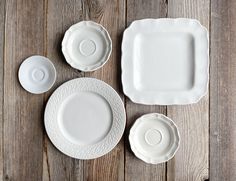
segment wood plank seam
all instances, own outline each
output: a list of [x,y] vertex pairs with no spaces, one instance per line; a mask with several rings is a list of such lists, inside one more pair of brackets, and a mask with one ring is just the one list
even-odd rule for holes
[[[208,14],[209,18],[209,78],[208,89],[209,93],[208,100],[208,126],[209,124],[208,131],[208,149],[209,147],[208,154],[208,169],[209,171],[210,169],[210,149],[211,151],[210,142],[210,134],[211,122],[210,118],[211,112],[210,114],[211,110],[211,95],[210,97],[211,91],[211,81],[210,77],[211,73],[211,67],[210,69],[211,65],[211,33],[212,29],[211,24],[211,10],[212,0],[209,0],[209,16]],[[210,174],[208,170],[208,177],[209,178],[205,178],[204,181],[209,181],[210,177]]]
[[[47,40],[48,42],[47,38],[48,34],[47,33],[48,13],[48,0],[44,0],[44,36],[45,34],[44,39],[44,56],[47,57]],[[44,148],[42,153],[43,155],[42,156],[43,158],[44,152],[45,152],[47,168],[48,176],[49,181],[51,181],[50,172],[50,167],[48,155],[47,145],[46,138],[47,134],[46,134],[44,129],[43,140],[43,148]],[[46,94],[44,94],[44,100],[46,104],[47,101]],[[41,166],[43,167],[43,165]],[[41,169],[43,170],[43,168]]]
[[[126,135],[126,134],[128,127],[127,120],[128,122],[127,117],[128,119],[127,112],[127,107],[126,100],[127,102],[126,98],[127,99],[126,95],[124,95],[123,88],[122,86],[122,92],[124,96],[123,100],[124,102],[125,111],[126,117],[126,121],[125,130],[123,134],[124,140],[124,146],[123,144],[124,148],[124,181],[126,181],[126,148],[127,150],[126,145],[130,144],[129,143],[128,140],[126,137],[129,135]],[[125,10],[125,14],[124,18],[125,28],[127,28],[127,6],[128,0],[125,0],[125,4],[124,2],[125,6],[124,8]],[[122,46],[123,35],[124,31],[123,29],[122,36],[121,44]],[[122,67],[121,69],[121,75],[122,73]],[[122,56],[122,51],[121,53],[121,58]],[[120,61],[122,61],[121,59]],[[128,143],[126,143],[127,141]]]
[[[168,174],[167,176],[168,172],[168,166],[166,161],[165,166],[165,181],[167,181],[167,178]],[[166,6],[166,12],[165,16],[167,19],[168,15],[168,0],[164,0],[164,2]],[[165,113],[164,113],[167,117],[168,111],[168,106],[165,106]]]
[[1,65],[0,65],[2,69],[1,72],[1,82],[2,86],[0,92],[1,90],[1,113],[0,111],[1,117],[1,124],[0,128],[1,134],[0,132],[1,137],[0,146],[0,154],[1,152],[0,159],[0,180],[3,180],[4,178],[4,71],[5,73],[4,65],[5,55],[6,57],[5,48],[6,39],[5,41],[6,28],[5,22],[6,24],[6,2],[5,0],[0,2],[1,7],[1,12],[2,14],[0,15],[1,21],[1,25],[0,29],[2,41],[0,43],[1,53]]

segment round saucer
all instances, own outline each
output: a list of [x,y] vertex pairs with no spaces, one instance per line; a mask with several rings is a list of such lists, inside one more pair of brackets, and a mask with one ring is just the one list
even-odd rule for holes
[[66,32],[62,42],[62,51],[64,55],[67,62],[73,67],[80,70],[85,72],[92,71],[96,70],[101,67],[106,63],[110,56],[112,49],[112,42],[108,32],[103,26],[94,22],[90,21],[83,21],[78,23],[71,26]]
[[21,84],[24,89],[31,93],[36,94],[40,94],[45,92],[49,90],[53,85],[56,79],[56,70],[54,66],[51,61],[47,58],[42,56],[37,55],[33,55],[35,56],[28,57],[20,66],[18,74],[20,84]]
[[170,159],[174,156],[179,147],[180,139],[178,129],[174,122],[169,118],[164,115],[156,113],[147,114],[142,116],[136,120],[130,131],[129,139],[132,150],[136,156],[147,163],[156,164],[168,161]]

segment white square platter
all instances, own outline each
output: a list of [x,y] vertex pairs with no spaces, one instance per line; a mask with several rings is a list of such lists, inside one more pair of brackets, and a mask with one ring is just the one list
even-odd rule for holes
[[134,21],[124,32],[122,43],[122,83],[124,92],[133,102],[142,104],[153,105],[189,104],[198,102],[207,92],[209,75],[209,41],[207,29],[200,24],[200,22],[194,19],[180,18],[174,19],[164,18],[162,19],[146,19]]

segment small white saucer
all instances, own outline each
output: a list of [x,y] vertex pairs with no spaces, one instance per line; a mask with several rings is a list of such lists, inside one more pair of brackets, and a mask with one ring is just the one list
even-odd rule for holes
[[130,131],[129,139],[132,150],[136,156],[147,163],[156,164],[165,162],[171,159],[175,154],[179,147],[180,142],[180,138],[177,126],[175,124],[172,120],[164,115],[156,113],[152,113],[144,115],[136,120]]
[[37,55],[33,55],[35,56],[28,57],[21,65],[18,72],[19,80],[23,88],[29,92],[35,94],[40,94],[45,92],[49,90],[53,85],[56,79],[56,70],[54,66],[51,61],[47,58],[42,56]]
[[108,32],[103,26],[94,22],[90,21],[83,21],[78,23],[71,26],[66,32],[62,42],[62,51],[64,55],[67,62],[73,67],[80,70],[85,72],[92,71],[96,70],[101,67],[106,63],[110,56],[112,49],[112,42]]

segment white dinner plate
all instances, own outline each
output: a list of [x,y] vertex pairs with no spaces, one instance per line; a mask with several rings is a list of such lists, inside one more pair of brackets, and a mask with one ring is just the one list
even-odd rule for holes
[[165,162],[169,160],[174,156],[177,151],[179,147],[180,142],[180,138],[177,126],[175,124],[171,119],[162,114],[155,113],[151,113],[142,116],[136,120],[130,131],[129,139],[132,150],[136,156],[147,163],[156,164]]
[[60,151],[69,156],[79,159],[93,159],[102,156],[112,150],[118,143],[121,138],[124,131],[126,122],[124,105],[121,99],[114,89],[104,82],[93,78],[78,78],[69,81],[60,86],[52,95],[49,99],[45,109],[44,121],[47,133],[52,142]]
[[73,67],[82,71],[92,71],[96,70],[104,65],[108,60],[110,56],[112,49],[112,42],[108,32],[103,26],[94,22],[90,21],[82,21],[78,23],[71,26],[66,32],[62,42],[62,51],[64,55],[67,62]]
[[209,64],[208,57],[208,32],[206,28],[201,25],[199,21],[192,19],[181,18],[175,19],[146,19],[134,21],[124,32],[122,44],[122,81],[124,93],[134,102],[138,103],[151,105],[154,104],[162,105],[181,104],[189,104],[198,102],[207,92],[208,86],[208,69]]
[[39,94],[43,93],[47,91],[52,87],[55,82],[56,78],[56,70],[52,62],[47,58],[42,56],[37,55],[33,55],[35,56],[28,57],[20,66],[18,73],[19,81],[23,88],[29,92],[35,94]]

